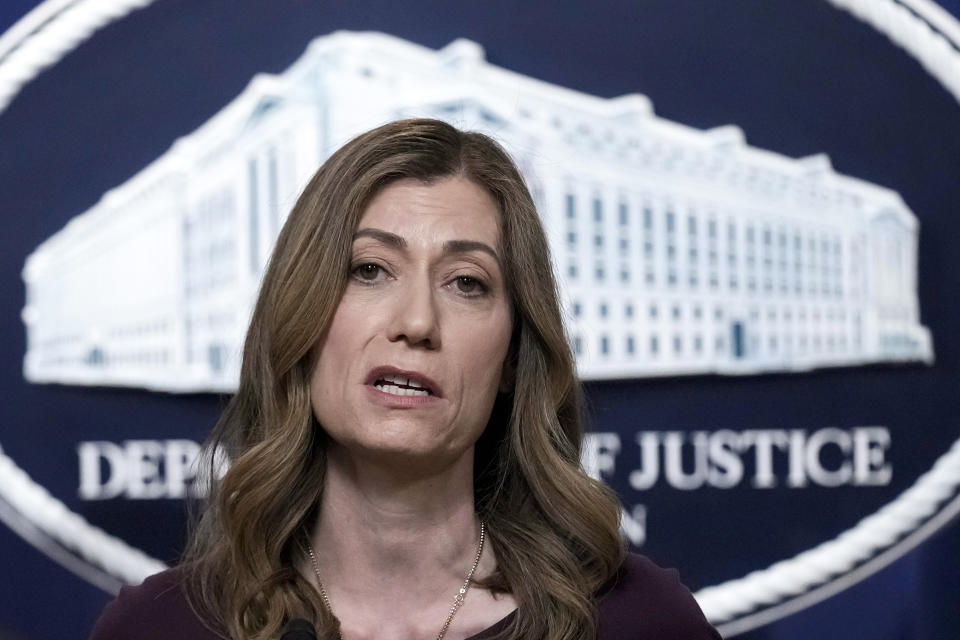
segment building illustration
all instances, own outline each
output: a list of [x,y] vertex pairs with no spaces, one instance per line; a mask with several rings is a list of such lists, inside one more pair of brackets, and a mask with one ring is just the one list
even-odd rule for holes
[[796,160],[748,145],[735,125],[703,131],[661,118],[641,94],[605,100],[492,66],[477,43],[459,39],[437,52],[386,34],[339,32],[315,39],[302,56],[280,75],[256,75],[246,89],[213,117],[37,247],[22,270],[28,296],[22,314],[28,337],[23,373],[31,382],[131,386],[171,391],[230,391],[236,387],[243,337],[263,270],[284,217],[312,173],[337,148],[359,132],[396,118],[428,115],[495,136],[511,153],[523,171],[545,223],[566,306],[568,330],[582,379],[603,379],[707,373],[734,374],[794,371],[885,362],[933,361],[931,334],[920,322],[917,292],[918,220],[895,191],[835,172],[825,154]]

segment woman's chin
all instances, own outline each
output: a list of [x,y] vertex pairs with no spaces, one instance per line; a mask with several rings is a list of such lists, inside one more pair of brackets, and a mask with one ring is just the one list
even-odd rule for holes
[[459,466],[457,462],[465,460],[471,462],[466,467],[466,474],[472,474],[472,448],[453,450],[446,446],[431,442],[418,442],[407,439],[380,439],[370,442],[357,442],[338,447],[340,455],[359,467],[368,470],[374,468],[400,476],[433,475],[452,470]]

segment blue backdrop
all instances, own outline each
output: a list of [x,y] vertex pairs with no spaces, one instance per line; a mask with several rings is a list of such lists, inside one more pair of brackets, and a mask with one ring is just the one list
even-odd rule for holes
[[[203,439],[225,401],[218,394],[165,394],[142,390],[28,383],[24,378],[24,260],[38,245],[212,116],[242,91],[255,73],[280,73],[301,55],[311,39],[340,29],[381,31],[437,50],[460,36],[483,44],[490,64],[602,98],[642,92],[659,116],[700,130],[736,123],[752,146],[796,158],[827,152],[836,171],[897,191],[920,221],[917,291],[923,324],[933,335],[935,364],[876,365],[734,377],[706,375],[587,382],[595,432],[618,435],[621,448],[605,476],[630,507],[642,504],[646,517],[642,551],[664,565],[675,566],[694,592],[746,576],[835,538],[912,487],[960,437],[960,338],[960,266],[956,258],[960,103],[909,53],[864,21],[826,1],[740,0],[716,4],[682,0],[587,4],[392,2],[312,3],[299,1],[159,0],[107,25],[26,84],[0,114],[0,191],[6,232],[0,240],[0,385],[6,398],[0,438],[1,451],[37,484],[86,520],[156,559],[174,563],[184,540],[184,503],[176,498],[84,500],[78,493],[78,443]],[[642,463],[635,433],[851,429],[881,425],[892,437],[886,456],[894,475],[882,486],[714,488],[680,491],[663,483],[639,492],[628,479]],[[957,500],[957,481],[918,525],[856,563],[859,567],[889,548],[891,562],[839,586],[831,596],[771,616],[736,636],[753,639],[823,638],[932,639],[960,636],[960,525],[945,518],[914,548],[909,535]],[[83,638],[110,595],[58,562],[25,522],[19,531],[0,525],[0,638]],[[13,1],[0,7],[0,33],[38,3]],[[24,515],[3,501],[9,521]],[[756,462],[746,458],[746,474],[757,473]],[[769,596],[775,603],[792,601],[781,594]],[[957,2],[942,3],[956,17]],[[767,609],[758,605],[739,617]]]

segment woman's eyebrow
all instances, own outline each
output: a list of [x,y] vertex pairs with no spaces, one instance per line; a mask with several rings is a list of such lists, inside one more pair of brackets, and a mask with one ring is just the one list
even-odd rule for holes
[[[496,262],[498,267],[502,267],[499,256],[492,247],[485,243],[473,240],[449,240],[444,242],[442,251],[444,255],[479,251],[489,254]],[[394,248],[403,250],[407,248],[407,241],[403,237],[390,232],[374,228],[364,228],[356,231],[354,235],[354,240],[365,237],[373,239],[383,244]]]
[[501,267],[500,258],[494,249],[485,243],[479,241],[467,240],[450,240],[443,243],[443,254],[465,253],[479,251],[489,254],[496,262],[498,267]]
[[405,249],[407,245],[406,240],[400,236],[383,230],[372,228],[364,228],[356,231],[353,237],[354,240],[364,237],[368,237],[378,241],[386,245],[399,249]]

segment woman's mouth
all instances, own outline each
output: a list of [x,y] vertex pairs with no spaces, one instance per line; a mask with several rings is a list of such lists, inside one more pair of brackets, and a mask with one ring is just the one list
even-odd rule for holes
[[379,391],[393,395],[402,396],[420,396],[424,397],[433,395],[432,391],[424,384],[414,379],[400,375],[385,375],[376,379],[373,385]]
[[416,402],[424,402],[441,399],[444,395],[439,385],[427,375],[415,370],[406,370],[387,365],[375,367],[368,373],[365,384],[381,394],[381,399],[390,396],[398,399],[403,398],[405,403]]

